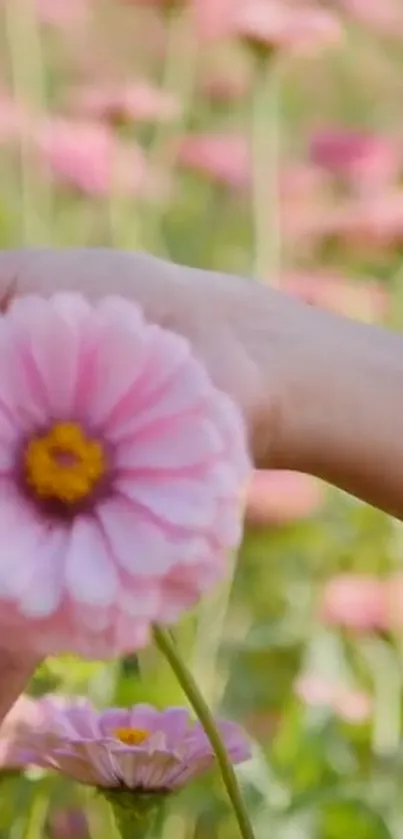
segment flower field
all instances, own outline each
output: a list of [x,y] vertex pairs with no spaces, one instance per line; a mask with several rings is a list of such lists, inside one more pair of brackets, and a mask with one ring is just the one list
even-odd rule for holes
[[[28,631],[41,660],[26,691],[0,727],[0,839],[246,839],[403,839],[403,524],[306,474],[254,471],[247,494],[244,535],[239,552],[238,487],[250,468],[238,419],[178,337],[144,323],[134,304],[133,322],[113,299],[98,308],[66,295],[51,301],[17,302],[4,319],[10,322],[5,353],[32,352],[43,375],[58,334],[66,353],[46,383],[44,399],[76,399],[84,418],[82,426],[60,422],[28,444],[24,455],[32,492],[42,499],[77,505],[91,501],[100,512],[100,532],[80,531],[67,580],[70,594],[59,602],[50,549],[34,567],[38,520],[25,511],[20,541],[27,554],[25,589],[12,561],[0,562],[0,625],[7,647],[11,620],[20,647]],[[41,246],[140,249],[176,263],[251,277],[316,306],[369,323],[403,328],[403,5],[400,0],[21,0],[0,0],[0,249]],[[0,469],[15,441],[25,441],[38,405],[38,390],[5,437],[2,424],[3,401],[12,415],[20,368],[0,363]],[[226,770],[190,707],[188,691],[171,656],[181,659],[216,718],[229,758]],[[73,471],[61,485],[49,457],[59,442],[88,466],[83,484]],[[123,359],[128,345],[142,353],[134,420]],[[138,792],[136,818],[117,805],[115,783]],[[126,471],[156,469],[139,496]],[[124,441],[131,422],[143,434],[141,454]],[[0,511],[0,542],[5,545],[14,510]],[[103,430],[104,450],[84,431],[93,420]],[[94,559],[86,580],[79,562],[89,545]],[[116,446],[120,460],[108,474],[109,446]],[[162,417],[174,443],[158,442]],[[104,502],[112,477],[120,499]],[[13,596],[16,606],[10,618],[1,598]],[[38,339],[40,319],[50,327],[43,345]],[[77,397],[69,361],[77,354]],[[110,390],[98,386],[114,363]],[[155,797],[157,817],[148,819],[149,799]],[[243,805],[230,789],[236,775]],[[156,378],[141,390],[145,371]],[[92,362],[99,384],[91,384]],[[200,431],[194,446],[193,422]]]

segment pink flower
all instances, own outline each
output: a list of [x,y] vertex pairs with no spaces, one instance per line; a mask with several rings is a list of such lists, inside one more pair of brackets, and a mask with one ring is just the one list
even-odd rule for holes
[[[89,13],[88,0],[58,0],[34,0],[38,16],[43,23],[54,26],[64,28],[73,24],[83,23],[86,20]],[[27,1],[32,3],[32,0]]]
[[298,218],[299,226],[295,231],[302,242],[309,229],[316,242],[331,238],[355,255],[368,261],[384,255],[387,251],[403,241],[403,190],[396,188],[392,190],[387,189],[371,195],[370,201],[368,195],[353,196],[332,206],[318,207],[311,217],[304,220],[302,214]]
[[323,496],[320,483],[310,476],[292,472],[271,470],[273,471],[255,471],[248,496],[247,505],[247,522],[256,526],[279,525],[286,524],[314,515],[320,508],[323,501]]
[[329,272],[318,272],[286,274],[282,281],[282,288],[307,303],[327,309],[368,323],[382,320],[388,311],[389,301],[389,296],[385,287],[374,281],[362,281],[354,283],[348,278]]
[[[112,708],[98,713],[87,700],[76,700],[63,707],[54,704],[52,697],[41,700],[45,723],[21,745],[26,762],[55,769],[78,782],[104,788],[119,788],[157,793],[177,790],[194,778],[201,775],[214,766],[215,758],[208,740],[200,724],[191,722],[186,708],[173,707],[160,711],[149,705],[139,704],[130,709]],[[249,758],[249,746],[245,736],[236,724],[219,720],[219,727],[232,763],[239,763]],[[50,720],[47,728],[45,719],[48,715]]]
[[339,42],[341,33],[340,25],[334,15],[309,3],[304,4],[285,2],[285,0],[194,0],[195,13],[198,32],[202,38],[213,39],[227,36],[238,36],[253,44],[269,47],[305,50]]
[[53,813],[49,819],[48,828],[48,832],[51,839],[87,839],[89,836],[89,830],[87,820],[83,811],[76,808],[60,809]]
[[250,160],[247,142],[242,136],[235,134],[220,134],[196,133],[185,138],[179,151],[179,162],[185,168],[190,169],[217,182],[236,188],[242,188],[248,185],[250,178]]
[[137,306],[117,297],[108,298],[91,307],[80,295],[57,294],[47,301],[31,296],[14,302],[0,324],[1,360],[0,403],[0,624],[10,646],[47,654],[67,650],[96,658],[131,650],[147,641],[150,622],[172,622],[225,572],[225,553],[238,545],[241,537],[242,500],[249,469],[243,425],[231,400],[213,386],[201,365],[194,359],[186,340],[145,322]]
[[345,721],[353,724],[366,722],[372,713],[372,703],[370,697],[365,692],[348,688],[337,683],[333,683],[318,675],[306,674],[298,679],[294,687],[295,693],[301,701],[309,706],[327,708]]
[[327,582],[322,593],[320,605],[320,617],[326,624],[335,625],[359,632],[379,629],[383,629],[388,622],[388,614],[387,599],[383,581],[374,577],[350,573],[337,576]]
[[29,133],[33,121],[25,107],[5,91],[0,91],[0,145],[14,144],[20,140],[24,135]]
[[354,690],[339,687],[335,693],[333,705],[334,711],[341,719],[353,724],[358,723],[358,724],[367,722],[372,713],[372,702],[370,697],[366,692]]
[[147,185],[148,172],[143,152],[138,145],[132,143],[130,146],[121,144],[108,128],[98,123],[73,121],[60,118],[50,120],[44,123],[37,132],[36,144],[42,164],[55,180],[67,186],[91,195],[106,195],[113,189],[129,194],[143,192]]
[[206,71],[201,82],[201,91],[206,98],[212,102],[216,103],[228,103],[239,100],[246,95],[250,87],[250,74],[245,66],[234,62],[227,67],[219,68],[213,68]]
[[351,18],[370,29],[374,30],[376,34],[381,35],[400,37],[403,29],[403,11],[401,5],[400,0],[385,0],[381,3],[368,3],[367,0],[338,0],[339,4]]
[[388,624],[386,628],[392,631],[401,633],[403,626],[403,572],[398,572],[390,575],[384,582],[385,592],[387,603]]
[[311,145],[311,156],[315,162],[337,176],[347,180],[348,184],[360,193],[371,194],[397,182],[401,167],[401,156],[397,146],[387,139],[364,132],[339,129],[335,128],[319,132],[313,137]]
[[140,122],[165,122],[177,118],[181,112],[181,105],[175,95],[160,89],[145,79],[138,80],[125,85],[115,85],[111,84],[87,86],[75,92],[73,103],[74,108],[87,118],[113,121],[118,120]]
[[193,7],[196,29],[198,36],[203,40],[213,40],[228,35],[229,29],[229,23],[232,18],[233,12],[239,0],[193,0]]
[[301,51],[307,51],[339,43],[341,35],[341,27],[334,15],[325,10],[318,8],[306,3],[298,4],[287,3],[283,0],[247,0],[234,4],[230,21],[232,32],[242,37],[250,43],[271,48],[283,48]]

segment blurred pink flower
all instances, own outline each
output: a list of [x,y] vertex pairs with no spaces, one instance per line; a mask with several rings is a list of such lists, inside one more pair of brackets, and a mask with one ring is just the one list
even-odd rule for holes
[[374,281],[361,281],[354,283],[348,278],[329,271],[312,271],[308,273],[298,272],[287,274],[282,278],[282,288],[307,303],[321,307],[368,323],[377,322],[383,319],[388,311],[390,300],[387,290],[383,285]]
[[48,824],[48,832],[51,839],[87,839],[90,834],[87,820],[83,810],[76,808],[67,808],[57,810],[51,814]]
[[348,244],[363,249],[388,248],[403,240],[403,190],[399,188],[392,190],[386,190],[379,194],[372,196],[370,201],[365,198],[354,200],[334,210],[333,218],[328,220],[333,222],[333,230]]
[[327,174],[310,162],[288,162],[279,172],[279,180],[280,198],[285,206],[292,206],[305,207],[307,205],[317,206],[323,199],[329,195],[331,188],[331,184]]
[[237,34],[251,43],[266,46],[270,48],[283,48],[306,52],[311,50],[339,43],[341,36],[341,25],[335,16],[327,11],[311,4],[303,3],[294,4],[281,0],[242,0],[234,4],[230,24],[233,34]]
[[398,572],[390,575],[384,582],[386,601],[387,599],[388,628],[401,634],[403,627],[403,572]]
[[403,10],[400,0],[382,0],[382,2],[368,2],[368,0],[336,0],[342,9],[351,17],[368,28],[373,30],[379,35],[384,35],[397,37],[401,36],[403,29]]
[[364,691],[353,690],[331,682],[320,676],[306,674],[296,681],[294,688],[297,697],[305,704],[312,707],[326,707],[342,719],[353,724],[366,722],[371,715],[372,709],[371,698]]
[[217,69],[213,68],[205,72],[200,85],[201,91],[206,98],[212,102],[223,103],[231,102],[241,99],[247,92],[250,86],[250,75],[244,66],[237,67],[235,63],[227,68]]
[[31,296],[12,302],[1,324],[0,429],[0,623],[10,649],[30,648],[43,655],[69,650],[88,657],[106,657],[135,649],[147,642],[151,622],[173,622],[225,573],[227,552],[237,547],[241,538],[243,503],[250,468],[242,420],[230,399],[215,388],[185,341],[175,334],[146,323],[137,306],[117,297],[105,298],[93,307],[79,295],[57,294],[47,301]]
[[72,107],[86,118],[113,121],[117,120],[140,122],[163,122],[175,119],[181,112],[181,104],[175,95],[160,89],[144,78],[127,84],[106,84],[91,85],[78,90],[74,94],[72,98]]
[[366,693],[362,691],[351,690],[347,688],[339,688],[335,693],[333,707],[336,714],[345,721],[351,723],[364,723],[371,717],[372,711],[372,704],[371,697]]
[[[215,765],[215,756],[200,722],[191,722],[187,708],[173,707],[160,711],[149,705],[139,704],[130,709],[112,708],[98,713],[87,700],[75,700],[60,709],[54,705],[50,697],[41,701],[45,717],[48,710],[50,721],[48,731],[45,725],[27,740],[25,754],[27,762],[54,769],[79,782],[102,788],[116,788],[154,792],[177,790],[186,785],[190,780],[203,774]],[[235,764],[248,760],[250,749],[246,736],[236,724],[224,721],[217,721],[231,761]]]
[[[33,0],[39,17],[42,22],[50,25],[64,28],[73,24],[82,23],[87,20],[89,13],[89,5],[88,0]],[[32,2],[32,0],[27,0],[27,2]]]
[[133,143],[126,145],[120,142],[106,126],[96,122],[82,122],[58,118],[43,122],[38,130],[34,141],[42,164],[56,182],[90,195],[107,195],[113,190],[129,194],[136,194],[145,192],[149,186],[149,174],[144,154],[139,146]]
[[210,39],[228,36],[240,36],[250,43],[271,47],[291,48],[304,51],[339,42],[341,34],[340,24],[334,15],[309,3],[291,3],[286,0],[194,0],[194,7],[198,32],[201,37]]
[[351,573],[337,575],[325,584],[322,592],[319,605],[319,617],[326,625],[334,625],[359,632],[383,629],[388,623],[388,608],[387,595],[383,581],[375,577]]
[[310,255],[321,242],[324,215],[328,206],[333,200],[333,192],[331,179],[328,173],[311,163],[290,162],[279,171],[279,209],[282,231],[285,245],[298,252],[298,255]]
[[230,23],[234,9],[239,0],[192,0],[197,34],[202,40],[213,40],[228,35],[231,30]]
[[18,141],[32,130],[33,120],[30,116],[27,108],[16,100],[9,93],[0,90],[0,145],[13,144]]
[[257,526],[280,525],[291,523],[314,515],[321,507],[323,503],[323,490],[320,482],[311,476],[292,472],[270,470],[272,471],[255,471],[248,495],[246,517],[249,524]]
[[0,728],[0,770],[18,768],[25,764],[18,752],[17,748],[19,742],[29,735],[29,732],[36,728],[42,722],[42,714],[36,702],[25,695],[21,695],[17,700],[2,722]]
[[294,690],[296,695],[301,701],[310,706],[317,707],[326,706],[331,707],[333,702],[334,694],[334,686],[328,681],[324,677],[308,674],[297,679],[294,685]]
[[399,177],[402,161],[402,155],[396,144],[392,140],[361,131],[347,130],[334,128],[323,131],[317,132],[311,140],[311,154],[313,161],[335,175],[346,180],[349,185],[359,193],[372,194],[395,184]]
[[222,184],[241,189],[249,184],[251,171],[248,145],[246,141],[241,135],[233,134],[194,133],[185,138],[179,150],[179,162],[185,168],[190,169]]
[[390,249],[403,242],[403,190],[399,188],[375,193],[370,197],[363,195],[350,197],[331,204],[328,199],[322,205],[308,206],[304,214],[302,206],[283,209],[282,223],[284,235],[287,242],[306,253],[312,254],[326,240],[333,240],[345,249],[368,261],[383,255]]

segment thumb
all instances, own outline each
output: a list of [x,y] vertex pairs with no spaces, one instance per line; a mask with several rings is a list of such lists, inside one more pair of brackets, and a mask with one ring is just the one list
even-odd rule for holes
[[36,657],[15,653],[4,648],[0,648],[0,725],[19,696],[25,689],[27,684],[30,680],[39,662]]

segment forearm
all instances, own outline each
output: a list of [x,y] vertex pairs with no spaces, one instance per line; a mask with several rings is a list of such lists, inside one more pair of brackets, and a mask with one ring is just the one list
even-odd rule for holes
[[291,316],[284,316],[288,301],[283,306],[283,335],[281,339],[281,318],[277,337],[284,358],[283,365],[286,372],[281,401],[281,419],[274,452],[277,467],[305,472],[315,475],[398,517],[403,519],[403,337],[379,328],[364,325],[298,304]]

